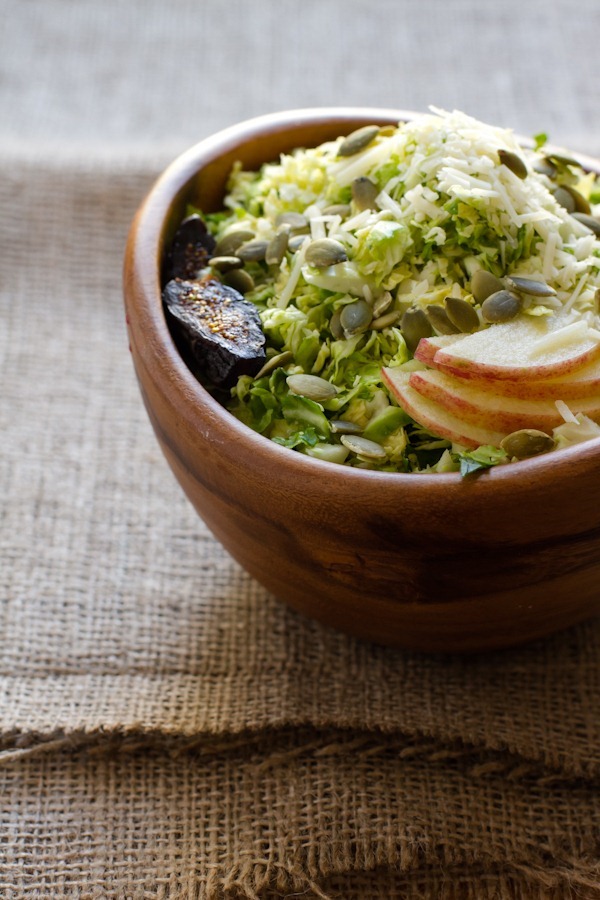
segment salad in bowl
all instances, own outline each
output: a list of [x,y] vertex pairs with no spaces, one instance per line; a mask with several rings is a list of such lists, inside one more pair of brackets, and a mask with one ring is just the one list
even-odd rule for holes
[[165,268],[163,296],[169,319],[199,376],[237,418],[272,441],[316,458],[355,467],[401,472],[470,472],[553,450],[600,435],[600,263],[599,178],[571,156],[548,148],[542,135],[525,147],[510,131],[487,125],[460,112],[435,111],[394,126],[364,125],[345,137],[286,153],[254,172],[234,165],[221,212],[207,213],[189,206]]

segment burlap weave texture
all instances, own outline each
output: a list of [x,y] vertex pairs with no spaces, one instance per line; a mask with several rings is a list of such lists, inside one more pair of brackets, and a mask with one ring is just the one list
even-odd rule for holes
[[5,852],[0,855],[0,887],[9,897],[267,897],[295,891],[326,897],[376,896],[411,897],[593,896],[598,882],[599,626],[592,622],[528,648],[466,659],[394,652],[346,638],[288,611],[240,570],[191,511],[160,456],[143,410],[128,355],[120,292],[120,263],[124,237],[135,206],[153,178],[154,167],[92,162],[70,171],[11,159],[3,183],[1,238],[10,272],[2,294],[2,479],[3,513],[0,663]]

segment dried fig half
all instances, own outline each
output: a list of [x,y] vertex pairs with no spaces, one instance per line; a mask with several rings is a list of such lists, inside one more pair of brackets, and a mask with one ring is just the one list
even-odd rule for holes
[[169,317],[182,343],[205,378],[215,386],[228,387],[234,384],[239,376],[245,374],[254,375],[265,362],[265,339],[257,309],[237,291],[213,278],[208,278],[197,281],[175,278],[168,282],[163,291],[163,300]]
[[202,272],[208,265],[208,260],[212,257],[216,242],[208,230],[204,221],[200,215],[194,213],[182,221],[175,234],[166,258],[165,273],[165,281],[177,278],[190,280],[202,277]]

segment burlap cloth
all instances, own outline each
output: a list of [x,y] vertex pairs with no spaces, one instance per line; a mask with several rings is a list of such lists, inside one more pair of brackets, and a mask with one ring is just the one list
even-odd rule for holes
[[[243,62],[232,74],[207,36],[220,4],[151,4],[135,19],[130,4],[22,3],[0,63],[0,396],[0,898],[269,898],[280,897],[474,900],[600,898],[600,623],[592,622],[529,647],[478,657],[434,657],[388,650],[338,635],[286,609],[241,571],[192,512],[160,454],[141,403],[127,349],[120,285],[123,244],[133,212],[170,152],[239,117],[285,106],[369,101],[363,78],[337,44],[324,56],[323,31],[345,14],[360,49],[368,22],[389,50],[387,18],[401,6],[416,43],[399,27],[397,59],[386,57],[377,104],[424,108],[428,101],[448,106],[462,89],[476,115],[491,101],[498,118],[522,128],[548,125],[559,139],[600,155],[600,128],[589,118],[598,92],[593,85],[596,2],[531,4],[526,12],[513,0],[491,13],[474,3],[437,4],[305,2],[299,26],[289,18],[302,4],[256,4],[230,3],[229,32]],[[443,42],[435,69],[437,94],[425,75],[404,89],[391,76],[417,70],[423,59],[425,24],[420,12],[448,36],[460,18],[497,28],[479,32],[473,48],[481,78],[452,65],[452,47]],[[191,53],[194,42],[208,53],[218,98],[195,107],[197,118],[172,113],[173,55]],[[499,65],[484,78],[486,61],[513,41],[515,72]],[[314,33],[326,80],[325,96],[305,54]],[[278,27],[298,31],[299,46],[286,59],[276,39]],[[258,34],[263,28],[274,51],[257,64]],[[118,50],[137,30],[140,44],[133,59]],[[141,82],[157,93],[154,118]],[[134,64],[159,60],[159,73]],[[83,29],[77,42],[66,25]],[[565,57],[578,64],[558,72]],[[546,52],[557,64],[541,68]]]

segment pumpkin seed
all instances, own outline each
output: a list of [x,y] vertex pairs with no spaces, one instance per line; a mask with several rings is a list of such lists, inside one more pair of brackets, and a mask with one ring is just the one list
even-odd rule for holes
[[244,269],[234,269],[225,273],[223,280],[228,286],[233,288],[243,295],[253,290],[255,286],[252,276]]
[[303,244],[307,238],[306,234],[297,234],[295,235],[291,235],[288,240],[288,249],[293,253],[297,252]]
[[379,193],[379,187],[366,176],[361,176],[353,180],[351,187],[352,199],[355,207],[359,212],[368,209],[376,209],[376,198]]
[[591,207],[589,201],[578,191],[570,185],[566,184],[561,184],[552,192],[555,199],[565,210],[571,214],[576,213],[574,212],[591,215]]
[[565,189],[571,194],[574,199],[576,207],[576,212],[591,215],[591,207],[589,202],[580,192],[570,185],[564,185]]
[[367,125],[354,131],[342,141],[338,149],[337,155],[344,157],[352,156],[366,148],[375,138],[379,132],[379,127],[375,125]]
[[600,237],[600,220],[593,216],[584,213],[574,212],[572,216],[591,231],[598,237]]
[[268,243],[266,240],[256,239],[241,245],[236,251],[236,255],[245,262],[258,261],[264,261]]
[[523,302],[520,296],[509,290],[501,290],[487,297],[481,308],[482,315],[485,321],[489,323],[500,323],[512,320],[520,312]]
[[553,191],[554,197],[559,206],[560,206],[568,212],[573,213],[577,208],[573,194],[567,190],[566,186],[561,185]]
[[360,299],[341,308],[340,323],[344,331],[346,337],[354,336],[367,330],[372,322],[373,314],[371,307],[366,300]]
[[515,288],[517,292],[537,297],[549,297],[556,296],[556,291],[550,286],[544,282],[518,276],[511,276],[506,279],[508,287]]
[[318,268],[324,268],[344,262],[348,259],[347,253],[344,247],[339,241],[329,238],[323,238],[314,241],[309,244],[305,254],[305,259],[307,263]]
[[243,260],[236,256],[229,256],[215,256],[210,258],[208,262],[210,266],[221,272],[226,272],[233,269],[237,269],[243,267]]
[[392,311],[373,319],[370,324],[370,328],[374,330],[379,331],[392,326],[397,323],[400,318],[400,311]]
[[238,229],[227,233],[218,241],[214,249],[214,256],[231,256],[243,244],[255,238],[255,234],[251,231],[246,229]]
[[558,153],[550,153],[545,156],[549,161],[559,167],[574,166],[581,169],[580,163],[572,157]]
[[528,173],[527,166],[521,157],[515,153],[504,149],[499,149],[498,154],[501,164],[505,166],[517,176],[521,179],[526,178]]
[[375,318],[383,314],[393,302],[393,295],[388,291],[384,291],[373,303],[373,314]]
[[556,202],[568,212],[572,213],[576,211],[576,204],[575,199],[572,194],[567,188],[566,186],[558,186],[553,193]]
[[432,326],[424,311],[419,308],[414,307],[405,311],[401,321],[401,329],[404,339],[409,351],[414,352],[420,340],[429,337],[433,334]]
[[453,324],[446,311],[442,306],[435,304],[431,304],[426,308],[426,313],[431,323],[437,332],[443,335],[447,335],[460,333],[460,330]]
[[337,388],[332,384],[319,376],[308,374],[295,374],[287,377],[286,381],[290,391],[295,394],[317,402],[324,402],[331,399],[337,395]]
[[293,359],[293,353],[288,350],[275,355],[268,360],[254,376],[255,380],[269,374],[276,369],[285,365]]
[[300,213],[294,212],[286,212],[278,215],[275,220],[276,228],[287,225],[292,233],[305,232],[309,230],[309,222],[306,216]]
[[280,230],[276,233],[267,246],[265,254],[265,262],[269,265],[274,265],[278,266],[282,262],[288,246],[289,232],[289,227],[283,225]]
[[343,434],[341,437],[341,443],[363,460],[381,461],[387,458],[387,453],[381,445],[373,441],[364,438],[358,435]]
[[332,314],[330,321],[330,330],[335,340],[343,340],[345,337],[344,330],[341,324],[341,316],[342,308],[337,308]]
[[481,304],[489,296],[503,289],[504,285],[502,281],[490,272],[483,269],[476,270],[471,279],[471,291],[475,300]]
[[551,179],[555,178],[558,170],[556,166],[549,158],[545,157],[534,164],[533,168],[536,173],[544,175]]
[[445,299],[445,310],[450,321],[461,333],[470,333],[475,331],[479,328],[480,324],[479,318],[473,306],[463,299],[449,296]]
[[363,430],[361,426],[354,422],[347,420],[337,419],[339,420],[331,420],[330,423],[331,430],[333,433],[349,435],[360,435]]
[[505,437],[500,444],[501,448],[506,452],[509,457],[517,459],[524,459],[544,453],[548,452],[554,448],[555,442],[553,438],[544,432],[533,429],[523,429],[514,432]]

